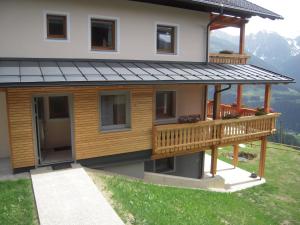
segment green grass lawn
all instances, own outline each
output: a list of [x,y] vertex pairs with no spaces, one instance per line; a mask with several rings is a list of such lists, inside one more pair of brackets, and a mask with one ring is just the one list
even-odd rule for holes
[[0,224],[7,225],[25,225],[38,224],[37,219],[37,215],[31,185],[31,181],[28,179],[21,179],[23,180],[11,181],[1,181],[0,184]]
[[[97,175],[96,179],[100,180],[104,183],[104,187],[110,194],[114,206],[121,217],[125,221],[129,221],[133,224],[143,224],[176,225],[185,224],[189,225],[212,224],[235,224],[239,225],[246,224],[256,225],[265,224],[300,224],[300,153],[287,148],[282,150],[274,149],[277,145],[269,144],[268,149],[266,165],[266,175],[267,183],[263,185],[253,188],[234,193],[220,193],[197,190],[168,187],[149,184],[119,176],[109,176]],[[243,168],[249,171],[257,171],[258,165],[258,158],[251,161],[240,163],[239,167]],[[220,151],[220,158],[229,162],[232,160],[224,157],[225,153],[233,150],[230,148],[225,148]],[[241,150],[259,154],[259,147],[248,147]]]

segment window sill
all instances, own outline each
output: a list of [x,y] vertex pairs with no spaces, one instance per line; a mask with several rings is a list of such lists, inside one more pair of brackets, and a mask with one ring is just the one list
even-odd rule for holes
[[174,56],[178,56],[178,54],[173,52],[165,52],[161,51],[163,52],[156,52],[157,55],[161,55]]
[[155,120],[155,124],[159,125],[166,124],[177,123],[177,121],[178,123],[177,118],[170,118],[166,119],[157,119]]
[[115,49],[108,49],[102,48],[104,49],[98,48],[92,48],[91,47],[90,52],[97,53],[119,53],[119,51]]
[[114,128],[110,129],[103,129],[103,128],[99,131],[102,133],[113,133],[122,132],[126,132],[131,131],[131,128],[118,128],[112,129]]

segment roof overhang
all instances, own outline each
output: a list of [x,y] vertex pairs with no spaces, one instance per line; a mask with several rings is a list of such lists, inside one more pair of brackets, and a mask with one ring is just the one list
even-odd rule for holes
[[295,80],[286,76],[251,65],[240,65],[188,62],[158,61],[124,60],[98,60],[76,59],[0,59],[0,87],[19,87],[42,86],[91,86],[126,85],[144,85],[167,84],[282,84],[293,83]]
[[231,1],[213,0],[173,0],[129,0],[132,1],[149,3],[180,8],[198,11],[220,13],[222,7],[223,14],[241,17],[248,18],[254,16],[258,16],[264,18],[268,18],[273,20],[278,19],[283,19],[283,17],[273,12],[248,1],[244,0],[239,0],[240,2],[246,4],[234,4],[233,5]]

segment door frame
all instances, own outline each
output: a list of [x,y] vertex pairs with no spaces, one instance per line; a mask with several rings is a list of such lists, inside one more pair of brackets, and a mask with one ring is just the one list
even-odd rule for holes
[[[67,162],[75,162],[76,164],[76,158],[74,129],[74,124],[73,103],[73,95],[69,93],[48,93],[46,94],[36,94],[32,95],[31,104],[32,102],[32,117],[33,137],[34,150],[35,158],[35,167],[45,166],[55,164]],[[35,106],[34,99],[38,97],[52,97],[52,96],[56,97],[61,96],[67,96],[68,98],[68,104],[70,121],[71,143],[71,147],[72,159],[67,161],[62,161],[47,163],[40,163],[38,149],[37,144],[38,146],[37,133],[35,115]]]

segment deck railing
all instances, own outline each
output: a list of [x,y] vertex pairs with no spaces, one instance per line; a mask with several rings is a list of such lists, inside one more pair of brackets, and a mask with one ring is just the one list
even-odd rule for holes
[[210,53],[209,56],[209,61],[213,63],[217,63],[232,64],[247,64],[247,62],[250,57],[249,55],[241,54],[228,54],[214,53]]
[[[244,116],[253,116],[255,115],[257,111],[256,109],[248,108],[241,108],[239,111],[236,106],[234,106],[227,104],[220,104],[220,118],[224,118],[225,116],[229,114],[232,115],[237,115],[237,114],[243,117]],[[207,116],[211,118],[213,114],[213,101],[209,101],[207,105]]]
[[277,113],[273,113],[261,116],[255,116],[243,117],[238,119],[218,120],[205,121],[189,124],[179,124],[159,125],[153,126],[153,149],[152,158],[155,159],[173,156],[183,154],[189,152],[195,152],[207,149],[214,145],[218,146],[226,144],[233,144],[239,142],[245,142],[254,140],[273,134],[276,130],[276,118],[281,114]]

